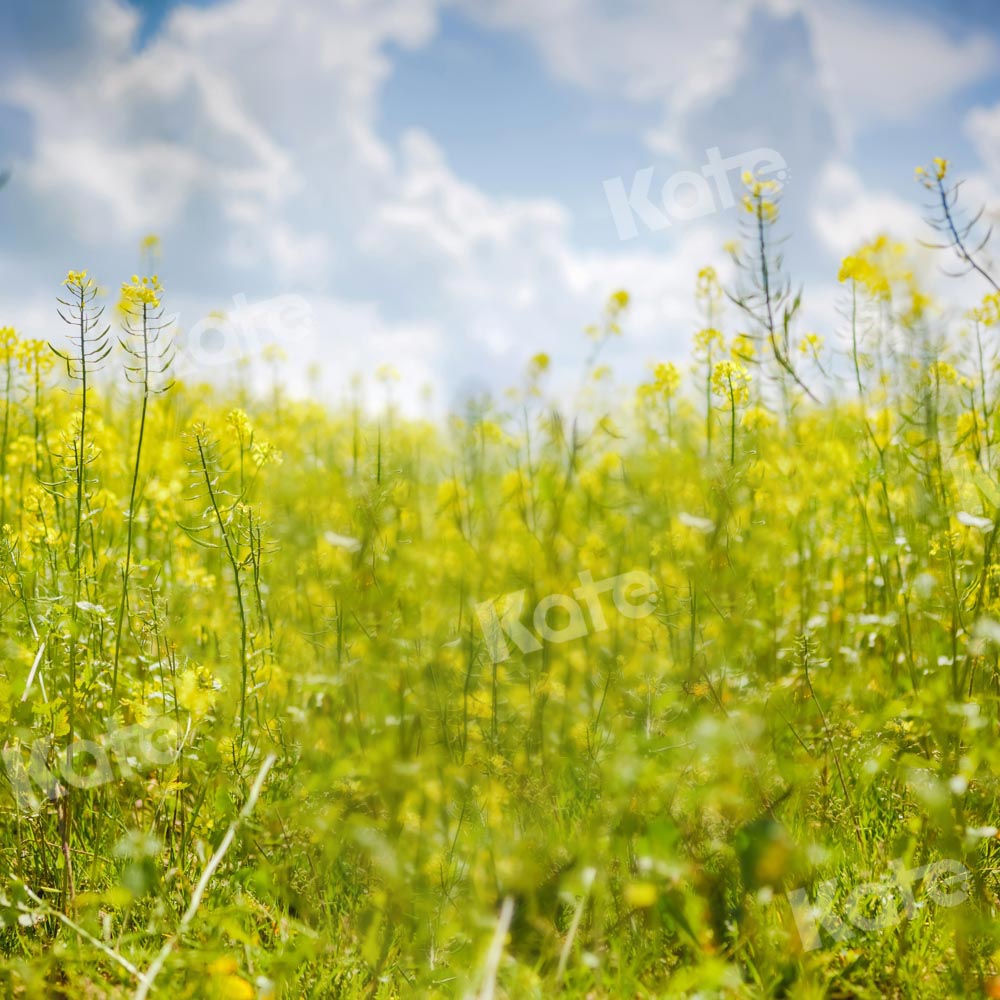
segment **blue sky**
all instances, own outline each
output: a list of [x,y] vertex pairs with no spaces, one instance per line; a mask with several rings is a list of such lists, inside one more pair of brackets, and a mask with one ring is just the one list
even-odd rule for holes
[[[337,391],[351,375],[391,362],[404,378],[397,397],[416,407],[425,383],[444,401],[469,380],[499,388],[518,379],[527,358],[542,348],[554,355],[556,379],[572,382],[585,349],[581,330],[618,286],[634,295],[625,336],[610,358],[624,377],[639,377],[648,361],[684,356],[697,322],[692,296],[695,272],[706,262],[726,266],[721,244],[737,234],[737,209],[719,210],[622,240],[605,193],[605,181],[617,177],[628,190],[637,171],[652,168],[654,193],[677,171],[699,171],[714,146],[727,158],[768,146],[788,163],[784,208],[788,259],[807,291],[807,322],[831,338],[837,335],[837,261],[859,241],[886,230],[906,239],[923,233],[913,167],[937,154],[948,155],[967,178],[969,202],[1000,206],[1000,39],[994,1],[885,3],[869,0],[707,0],[701,3],[571,0],[210,0],[53,0],[0,9],[0,158],[14,173],[0,200],[0,266],[5,277],[3,318],[33,336],[58,336],[52,298],[67,268],[86,267],[110,288],[141,266],[138,243],[150,231],[162,239],[159,267],[178,326],[189,378],[223,373],[236,353],[274,339],[286,347],[293,381],[316,362],[324,391]],[[214,309],[237,316],[227,325],[208,318]]]

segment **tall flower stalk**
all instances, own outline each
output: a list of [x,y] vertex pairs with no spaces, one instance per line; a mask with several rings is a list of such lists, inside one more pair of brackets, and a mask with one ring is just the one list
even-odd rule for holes
[[960,268],[956,276],[972,272],[977,273],[991,286],[994,292],[1000,292],[1000,284],[983,263],[984,252],[992,234],[992,226],[979,227],[983,213],[982,207],[970,218],[959,215],[958,200],[962,181],[952,183],[948,178],[950,161],[937,156],[930,167],[917,167],[916,178],[932,195],[933,201],[928,210],[927,222],[944,238],[942,243],[927,245],[934,249],[951,250],[960,261]]
[[712,372],[712,392],[723,399],[723,405],[728,405],[730,412],[730,466],[735,466],[736,450],[736,442],[737,412],[738,406],[748,401],[750,376],[748,371],[740,362],[724,360],[716,364]]
[[775,181],[758,179],[749,172],[742,177],[747,190],[742,201],[747,251],[745,256],[738,246],[733,253],[734,262],[744,275],[744,285],[729,296],[754,324],[768,346],[773,357],[782,391],[787,397],[787,385],[790,380],[815,403],[819,401],[796,367],[791,349],[791,328],[801,303],[801,292],[793,294],[788,280],[782,273],[783,257],[776,249],[771,232],[779,218],[779,187]]
[[[239,716],[240,720],[240,747],[245,745],[247,720],[246,705],[247,701],[250,640],[246,601],[244,596],[243,571],[252,561],[249,556],[244,555],[242,547],[241,526],[245,521],[249,507],[222,486],[224,472],[218,459],[218,444],[204,425],[198,424],[192,430],[192,454],[191,470],[196,490],[194,498],[208,501],[202,513],[202,524],[190,527],[180,525],[192,539],[203,547],[221,550],[232,574],[239,622],[240,676]],[[215,529],[218,531],[219,542],[208,542],[201,533]]]
[[116,696],[123,626],[128,603],[129,580],[131,571],[138,485],[148,409],[151,395],[166,391],[171,385],[163,382],[173,359],[173,345],[162,336],[169,323],[164,321],[161,305],[162,288],[157,276],[133,277],[130,283],[123,283],[119,308],[124,335],[119,341],[129,358],[125,366],[126,377],[131,383],[140,385],[142,393],[139,425],[126,519],[127,523],[126,549],[122,571],[122,585],[116,625],[112,683],[112,701]]
[[[86,494],[86,467],[93,459],[88,450],[87,429],[88,395],[92,380],[111,350],[108,325],[102,324],[104,307],[95,305],[98,289],[93,279],[84,271],[69,271],[64,283],[68,298],[56,298],[61,307],[56,312],[73,330],[68,337],[72,348],[64,353],[53,347],[53,351],[64,361],[69,378],[80,383],[80,411],[73,438],[69,469],[73,477],[75,489],[73,530],[72,597],[70,611],[71,627],[69,641],[68,730],[66,766],[71,769],[76,709],[78,634],[81,601],[84,584],[83,545],[83,525]],[[65,863],[63,889],[64,905],[72,901],[74,894],[71,853],[72,823],[71,798],[68,792],[63,801],[61,845]]]

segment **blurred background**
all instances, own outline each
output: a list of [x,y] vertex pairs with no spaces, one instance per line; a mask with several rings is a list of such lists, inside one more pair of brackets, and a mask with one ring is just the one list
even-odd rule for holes
[[[520,380],[527,360],[541,349],[551,354],[554,388],[572,386],[589,347],[582,332],[617,287],[632,293],[624,335],[603,357],[623,380],[640,378],[650,361],[685,357],[698,319],[692,292],[698,267],[711,263],[728,274],[724,244],[739,234],[739,211],[714,183],[701,189],[689,181],[716,155],[726,160],[766,149],[780,157],[787,270],[807,287],[803,322],[832,339],[838,329],[838,261],[860,241],[885,230],[900,238],[927,237],[913,167],[941,154],[966,178],[965,204],[1000,205],[1000,41],[995,0],[880,2],[873,0],[704,0],[700,3],[579,0],[235,0],[186,2],[49,0],[0,7],[0,166],[11,172],[0,198],[0,264],[4,319],[29,337],[61,337],[53,299],[68,268],[86,268],[113,295],[132,273],[158,271],[180,331],[180,373],[193,380],[225,377],[241,355],[287,356],[282,373],[292,388],[335,398],[360,373],[371,387],[393,379],[392,399],[410,412],[442,411],[469,392],[496,391]],[[661,190],[683,171],[690,183],[665,204]],[[631,200],[632,233],[621,219],[621,195]],[[738,203],[740,170],[726,170]]]

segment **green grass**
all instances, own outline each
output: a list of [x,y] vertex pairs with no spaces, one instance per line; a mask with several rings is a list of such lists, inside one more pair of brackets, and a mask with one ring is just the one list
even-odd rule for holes
[[[0,984],[10,997],[951,997],[997,995],[998,725],[1000,725],[1000,564],[998,558],[996,295],[967,320],[969,340],[982,349],[948,348],[939,318],[890,244],[872,244],[845,263],[845,294],[856,310],[842,349],[788,334],[780,310],[795,312],[792,300],[747,285],[726,310],[713,273],[699,278],[698,300],[707,311],[692,372],[658,366],[649,383],[626,392],[596,365],[604,343],[626,330],[629,296],[616,292],[593,336],[587,391],[572,412],[546,393],[547,371],[560,361],[540,355],[506,401],[436,427],[395,412],[367,417],[289,398],[279,388],[265,403],[238,389],[176,385],[165,392],[138,354],[104,357],[86,275],[70,282],[82,312],[68,376],[54,371],[45,345],[4,334],[0,700],[8,763],[34,743],[54,771],[75,738],[106,746],[109,779],[30,805],[9,768],[0,787]],[[913,886],[913,912],[839,940],[801,941],[787,893],[832,882],[833,914],[845,917],[846,899],[863,885],[903,868],[951,860],[970,872],[964,899],[942,906],[927,881]],[[522,653],[507,636],[508,658],[493,660],[497,637],[483,630],[492,608],[523,591],[522,622],[538,639]],[[644,596],[637,589],[569,600],[583,580],[646,573],[656,589],[648,614],[627,614]],[[749,219],[764,240],[746,277],[776,279],[766,189],[751,198]],[[116,729],[162,727],[154,744],[124,753]],[[129,302],[152,323],[162,290]],[[549,595],[548,640],[532,624],[534,609]],[[877,901],[855,892],[858,920],[878,915]],[[142,377],[132,386],[116,373],[137,356]],[[100,761],[69,761],[83,774],[100,772]]]

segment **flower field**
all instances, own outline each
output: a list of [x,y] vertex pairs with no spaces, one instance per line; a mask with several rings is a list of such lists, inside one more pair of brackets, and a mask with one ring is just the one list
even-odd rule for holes
[[941,209],[942,261],[968,272],[945,304],[919,285],[910,248],[881,236],[846,257],[839,276],[844,308],[825,337],[804,331],[775,236],[781,209],[769,183],[748,176],[732,286],[706,267],[693,290],[702,319],[687,360],[656,362],[643,384],[615,392],[604,345],[627,335],[631,296],[616,290],[586,335],[593,344],[578,397],[566,401],[548,388],[560,358],[539,353],[511,391],[436,422],[358,405],[328,406],[276,390],[172,380],[183,338],[166,323],[171,290],[150,274],[106,291],[103,277],[73,270],[54,294],[51,330],[1,330],[0,720],[4,734],[0,808],[0,985],[9,997],[904,997],[1000,996],[1000,800],[1000,289],[961,212],[947,163],[938,160],[918,178]]

